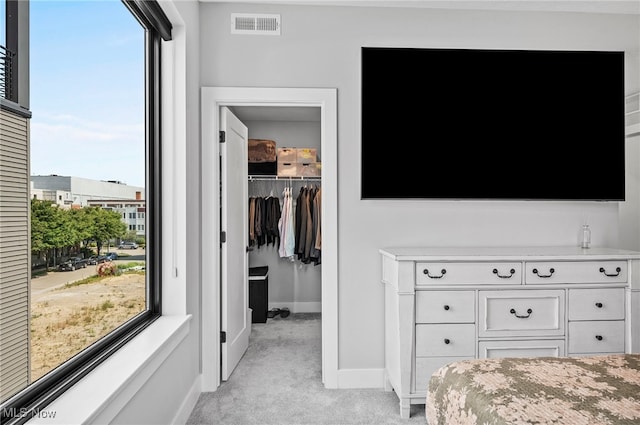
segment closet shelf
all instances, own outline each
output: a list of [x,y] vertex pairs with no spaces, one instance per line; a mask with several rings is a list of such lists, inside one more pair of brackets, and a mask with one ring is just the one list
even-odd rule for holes
[[321,177],[282,177],[270,175],[249,175],[248,178],[249,181],[273,181],[277,180],[288,181],[321,181]]

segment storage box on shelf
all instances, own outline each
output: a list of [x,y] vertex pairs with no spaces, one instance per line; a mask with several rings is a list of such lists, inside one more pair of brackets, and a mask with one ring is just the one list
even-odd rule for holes
[[278,177],[321,177],[321,163],[317,161],[317,150],[313,148],[279,148],[277,159],[277,173]]
[[276,141],[265,139],[248,139],[248,173],[252,175],[276,175],[277,170],[276,159]]
[[555,356],[629,352],[639,347],[640,329],[632,314],[640,305],[640,282],[637,276],[640,265],[640,252],[602,248],[581,249],[577,247],[521,248],[401,248],[382,249],[382,281],[385,285],[385,388],[395,390],[400,400],[401,417],[409,417],[410,404],[424,404],[430,375],[440,366],[457,360],[492,357]]
[[291,148],[286,147],[282,148],[277,148],[277,161],[285,163],[293,163],[297,162],[297,152],[296,148]]
[[297,163],[297,172],[298,176],[303,177],[321,177],[321,162],[312,162],[310,163]]
[[301,163],[307,163],[316,162],[317,158],[317,150],[314,148],[296,148],[296,162]]
[[284,162],[278,161],[277,166],[277,177],[298,177],[297,163],[293,162]]

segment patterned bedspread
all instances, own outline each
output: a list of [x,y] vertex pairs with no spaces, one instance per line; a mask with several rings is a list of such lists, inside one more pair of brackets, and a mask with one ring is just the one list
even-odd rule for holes
[[615,355],[566,358],[514,358],[471,360],[455,362],[438,369],[430,379],[426,404],[426,417],[429,425],[445,425],[468,424],[489,425],[546,424],[573,425],[640,424],[640,354]]

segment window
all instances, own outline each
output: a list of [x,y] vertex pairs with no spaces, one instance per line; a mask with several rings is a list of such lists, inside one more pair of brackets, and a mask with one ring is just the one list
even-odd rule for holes
[[[144,274],[133,273],[131,280],[140,283],[131,291],[140,293],[141,298],[118,305],[118,298],[108,299],[71,306],[71,312],[63,321],[42,326],[43,332],[33,326],[46,316],[48,307],[56,308],[54,299],[38,300],[33,296],[28,311],[32,327],[23,338],[32,373],[8,393],[0,394],[0,424],[21,424],[62,393],[159,316],[161,279],[159,258],[161,251],[160,226],[160,62],[161,40],[171,40],[171,26],[156,1],[126,0],[119,2],[54,1],[29,3],[25,0],[6,0],[6,9],[26,7],[30,20],[31,94],[33,115],[30,134],[32,184],[39,169],[49,184],[67,187],[74,204],[58,205],[54,201],[44,202],[25,188],[26,209],[31,202],[32,264],[36,265],[40,255],[44,255],[43,273],[71,273],[76,271],[55,271],[50,267],[73,256],[88,257],[117,249],[114,242],[128,230],[136,232],[136,225],[125,226],[126,215],[97,206],[86,206],[93,196],[86,196],[86,179],[95,180],[94,187],[121,193],[131,185],[131,199],[143,199],[149,211],[142,226],[152,230],[145,235]],[[65,230],[65,240],[55,247],[33,237],[46,231],[47,223],[52,223]],[[139,177],[114,175],[87,177],[91,172],[122,173],[132,168],[108,164],[112,156],[122,164],[130,155],[132,150],[138,152],[133,169]],[[105,327],[92,322],[104,312],[117,308],[124,311],[119,320]],[[118,149],[112,137],[100,138],[105,129],[113,129],[117,136],[131,137],[126,148]],[[60,127],[70,144],[51,143],[45,146],[41,141],[46,137],[53,137]],[[76,163],[86,168],[80,171],[67,172],[47,169],[49,163],[61,167]],[[21,36],[29,42],[29,34],[21,33],[7,22],[7,40]],[[78,107],[93,111],[91,115],[74,117],[65,112]],[[65,161],[48,161],[57,152],[45,150],[50,146],[65,154]],[[54,357],[60,347],[67,348],[76,340],[83,342],[73,350]],[[110,232],[98,234],[96,221],[109,224]],[[72,279],[71,287],[82,284],[84,293],[92,283]],[[113,114],[107,110],[108,103],[117,103],[121,109]],[[64,341],[46,339],[53,334],[67,335]],[[139,105],[137,113],[128,114],[127,105]],[[12,314],[1,311],[0,326]],[[2,24],[15,14],[11,13],[0,14]],[[101,91],[98,85],[105,80],[110,90]],[[16,266],[29,263],[27,258],[16,260]],[[39,80],[43,74],[48,78],[59,77],[57,81]],[[85,236],[74,239],[69,235],[83,232]],[[84,40],[86,44],[71,44],[70,40]],[[67,120],[55,125],[47,119]],[[101,56],[93,57],[90,52],[101,51]],[[106,199],[95,192],[92,199]],[[113,264],[112,273],[117,271],[117,260]],[[83,133],[95,135],[82,140]],[[82,156],[81,160],[73,160],[76,153]],[[41,65],[47,73],[38,72]],[[28,276],[23,286],[30,285]],[[8,364],[1,357],[0,365]],[[133,42],[134,49],[125,48]],[[113,123],[114,114],[120,121]],[[124,185],[125,177],[132,180]],[[34,184],[33,190],[42,190]]]
[[136,219],[136,213],[129,213],[129,219]]

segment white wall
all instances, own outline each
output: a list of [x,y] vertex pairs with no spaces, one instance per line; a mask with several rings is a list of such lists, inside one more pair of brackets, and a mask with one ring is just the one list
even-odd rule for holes
[[[383,364],[383,296],[378,248],[386,246],[413,245],[443,246],[462,245],[577,245],[580,226],[586,218],[591,226],[593,245],[619,245],[619,209],[617,203],[559,202],[360,201],[360,47],[366,46],[628,50],[626,72],[628,93],[638,89],[639,25],[638,16],[576,14],[570,13],[452,11],[423,9],[398,9],[202,3],[200,7],[201,47],[201,82],[202,86],[338,87],[339,159],[339,368],[381,368]],[[231,36],[228,17],[233,12],[279,13],[282,17],[282,36]],[[417,138],[423,123],[415,123]],[[402,148],[396,144],[388,148]]]
[[[164,166],[165,191],[165,206],[175,204],[176,208],[166,212],[165,220],[171,220],[165,227],[163,253],[163,314],[170,315],[192,314],[189,333],[115,418],[113,423],[144,424],[165,424],[185,422],[200,391],[199,379],[201,360],[200,257],[199,253],[200,191],[199,149],[200,145],[199,92],[199,36],[198,3],[194,1],[159,1],[174,24],[174,43],[182,43],[173,47],[177,66],[173,71],[176,83],[173,102],[175,107],[173,121],[163,136],[167,147],[163,153],[172,166]],[[174,275],[174,265],[178,271]]]
[[[191,344],[183,343],[171,354],[149,379],[144,387],[135,394],[110,423],[116,424],[155,425],[164,424],[171,425],[185,421],[194,406],[184,406],[194,382],[198,382],[190,365],[185,365],[185,360],[190,358],[193,348]],[[197,396],[194,391],[192,398]]]
[[626,138],[625,150],[626,160],[626,177],[625,181],[626,185],[625,192],[626,190],[625,202],[620,204],[619,210],[620,234],[619,248],[635,250],[640,250],[640,145],[640,136],[635,136]]

